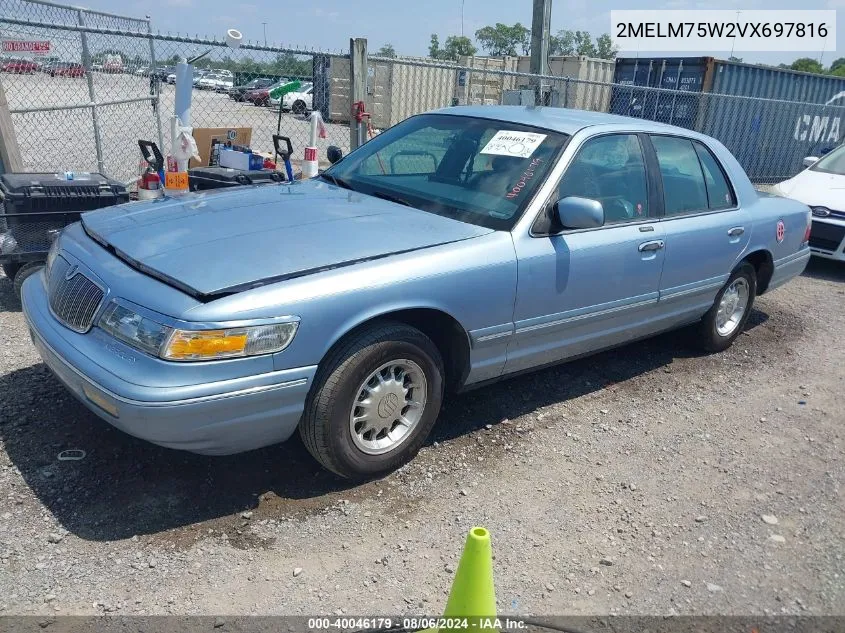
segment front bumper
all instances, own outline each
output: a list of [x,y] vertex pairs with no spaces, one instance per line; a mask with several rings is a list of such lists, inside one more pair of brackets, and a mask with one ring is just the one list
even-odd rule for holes
[[845,220],[832,218],[822,218],[814,217],[812,221],[810,244],[813,255],[845,262]]
[[[23,285],[22,296],[23,309],[33,342],[45,363],[74,396],[93,412],[114,426],[134,436],[165,447],[212,455],[223,455],[246,451],[284,441],[293,434],[298,424],[316,367],[303,367],[243,378],[202,384],[144,387],[104,369],[104,362],[114,358],[99,359],[82,353],[71,343],[70,338],[94,334],[79,335],[61,325],[50,313],[42,273],[30,277]],[[203,395],[183,398],[179,394],[196,393],[199,387]],[[121,346],[115,341],[108,353],[119,351]]]

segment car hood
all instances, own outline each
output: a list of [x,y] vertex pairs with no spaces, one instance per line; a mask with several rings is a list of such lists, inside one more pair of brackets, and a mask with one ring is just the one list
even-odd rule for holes
[[320,179],[287,184],[255,186],[135,203],[84,213],[81,220],[87,233],[135,268],[203,300],[325,270],[484,235],[491,230],[329,185]]
[[845,176],[806,169],[792,178],[777,185],[778,192],[785,196],[795,199],[809,206],[823,206],[839,210],[845,210]]

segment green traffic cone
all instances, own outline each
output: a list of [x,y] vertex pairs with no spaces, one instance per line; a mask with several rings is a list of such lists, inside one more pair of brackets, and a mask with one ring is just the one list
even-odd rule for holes
[[496,605],[493,574],[491,541],[489,531],[482,527],[473,527],[468,535],[452,586],[443,617],[447,620],[451,618],[459,621],[454,628],[440,628],[439,633],[466,631],[467,627],[463,625],[463,620],[467,620],[469,629],[475,631],[498,631],[494,626],[496,618]]

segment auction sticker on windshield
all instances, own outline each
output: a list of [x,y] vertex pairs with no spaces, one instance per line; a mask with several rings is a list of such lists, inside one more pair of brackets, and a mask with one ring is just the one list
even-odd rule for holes
[[485,154],[500,155],[523,158],[529,158],[546,138],[546,134],[504,130],[500,130],[495,134],[481,151],[481,154]]

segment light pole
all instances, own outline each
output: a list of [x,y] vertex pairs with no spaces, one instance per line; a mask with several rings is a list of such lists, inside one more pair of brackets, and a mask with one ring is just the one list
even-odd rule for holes
[[461,35],[463,38],[464,34],[464,8],[465,0],[461,0]]
[[[733,57],[734,55],[735,42],[736,36],[734,36],[732,43],[731,54],[730,52],[730,57]],[[738,28],[739,16],[741,12],[742,11],[736,11],[737,19],[737,26]]]
[[262,22],[264,35],[264,43],[265,47],[267,46],[267,42],[266,29],[267,22]]

